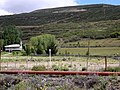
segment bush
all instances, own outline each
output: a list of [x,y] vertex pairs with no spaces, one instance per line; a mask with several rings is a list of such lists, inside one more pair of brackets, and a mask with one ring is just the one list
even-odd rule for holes
[[120,67],[108,67],[106,71],[115,72],[120,72]]
[[120,32],[114,32],[110,34],[110,37],[113,38],[118,38],[120,36]]
[[52,69],[55,71],[59,69],[60,68],[56,65],[52,65]]
[[12,54],[14,55],[18,55],[22,52],[18,51],[13,51]]
[[33,66],[32,69],[34,71],[45,71],[46,69],[47,68],[43,65],[39,66],[41,65],[37,66]]
[[30,45],[26,45],[24,46],[23,47],[25,52],[28,57],[31,53]]
[[83,66],[82,71],[87,71],[87,69],[88,68],[84,67]]
[[52,65],[52,69],[55,71],[69,71],[69,68],[65,67],[67,66],[62,66]]
[[23,49],[21,52],[22,56],[26,56],[27,55],[25,51]]

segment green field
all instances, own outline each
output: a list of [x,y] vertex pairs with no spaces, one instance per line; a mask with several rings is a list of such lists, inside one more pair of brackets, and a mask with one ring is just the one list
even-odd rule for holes
[[[120,39],[118,38],[109,38],[105,39],[90,39],[90,46],[100,47],[101,45],[101,47],[104,46],[115,46],[113,47],[118,46],[119,48],[120,44]],[[66,47],[71,46],[78,46],[79,43],[79,46],[88,46],[88,39],[82,39],[80,40],[75,42],[71,42],[65,43],[62,45]]]
[[[90,48],[90,55],[104,55],[102,56],[107,55],[117,55],[115,54],[120,55],[120,47],[97,47],[95,48]],[[65,54],[66,52],[70,54],[75,54],[86,55],[86,53],[88,49],[89,48],[60,48],[58,52],[59,54],[62,53],[60,54]]]

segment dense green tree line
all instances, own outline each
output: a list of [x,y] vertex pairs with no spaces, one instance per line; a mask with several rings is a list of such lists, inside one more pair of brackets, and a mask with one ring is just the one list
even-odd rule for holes
[[15,44],[19,44],[21,40],[22,36],[22,32],[17,28],[13,25],[8,25],[10,26],[4,26],[2,30],[3,30],[3,37],[2,37],[4,41],[4,47],[6,45]]
[[20,29],[16,28],[17,27],[13,25],[10,25],[6,26],[0,27],[0,45],[2,50],[4,50],[4,46],[6,45],[15,44],[19,44],[20,42],[22,37],[22,33]]

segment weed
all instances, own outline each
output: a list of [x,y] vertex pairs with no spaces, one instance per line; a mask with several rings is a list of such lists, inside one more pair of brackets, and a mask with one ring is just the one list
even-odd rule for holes
[[37,66],[33,66],[32,69],[34,71],[45,71],[46,69],[47,68],[43,65],[39,66],[41,65]]

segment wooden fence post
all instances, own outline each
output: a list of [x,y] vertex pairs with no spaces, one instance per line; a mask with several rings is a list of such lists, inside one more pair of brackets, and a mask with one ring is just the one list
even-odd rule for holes
[[105,56],[105,72],[107,69],[107,56]]

